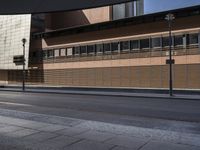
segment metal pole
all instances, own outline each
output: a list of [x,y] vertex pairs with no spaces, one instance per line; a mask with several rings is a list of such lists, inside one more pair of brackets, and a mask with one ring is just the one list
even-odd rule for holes
[[25,91],[25,43],[23,41],[23,79],[22,86],[22,90]]
[[168,21],[169,33],[169,63],[168,61],[169,67],[169,92],[170,96],[173,96],[173,63],[176,61],[172,60],[172,22],[175,18],[173,14],[168,14],[165,19]]
[[171,26],[172,21],[170,19],[169,24],[169,61],[170,59],[169,67],[170,71],[169,72],[170,79],[169,80],[169,89],[170,87],[169,91],[170,89],[169,93],[170,91],[170,96],[173,96],[173,81],[172,68],[173,70],[172,66],[173,68],[172,63],[172,34],[171,29],[172,31],[172,24]]
[[22,39],[23,47],[23,77],[22,86],[22,90],[25,91],[25,72],[26,74],[25,69],[25,60],[26,62],[25,57],[25,47],[26,39],[24,38]]

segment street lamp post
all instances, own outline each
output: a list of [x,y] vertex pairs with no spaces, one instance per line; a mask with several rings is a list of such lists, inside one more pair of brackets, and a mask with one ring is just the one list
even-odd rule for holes
[[23,47],[23,77],[22,86],[22,90],[25,91],[25,60],[26,62],[25,57],[25,44],[27,40],[24,38],[22,39]]
[[167,14],[165,19],[167,20],[169,29],[169,60],[167,60],[167,64],[169,64],[169,79],[170,77],[169,82],[169,92],[170,96],[173,96],[173,77],[172,73],[173,75],[172,68],[173,70],[172,66],[173,67],[172,65],[176,62],[172,59],[172,23],[175,18],[173,14],[169,13],[170,14]]

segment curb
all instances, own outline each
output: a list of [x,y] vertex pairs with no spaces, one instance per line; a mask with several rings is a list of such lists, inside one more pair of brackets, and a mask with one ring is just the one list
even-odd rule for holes
[[[199,101],[200,99],[200,95],[199,98],[179,97],[174,96],[174,97],[159,96],[159,94],[157,97],[155,93],[155,96],[146,95],[144,96],[140,95],[142,96],[136,95],[126,95],[114,94],[98,93],[86,93],[70,92],[66,92],[50,91],[36,91],[26,90],[25,93],[37,93],[46,94],[44,93],[51,94],[62,94],[69,95],[67,94],[74,95],[85,95],[102,96],[106,96],[123,97],[127,97],[144,98],[149,98],[162,99],[166,99],[183,100],[188,100]],[[0,89],[0,91],[9,92],[23,93],[24,92],[19,90],[15,90],[7,89],[9,90],[4,89]],[[139,93],[134,93],[137,94]]]

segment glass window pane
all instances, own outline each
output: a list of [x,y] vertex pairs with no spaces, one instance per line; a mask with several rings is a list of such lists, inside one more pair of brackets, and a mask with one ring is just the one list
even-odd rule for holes
[[134,2],[135,1],[126,3],[126,7],[125,5],[126,9],[125,7],[126,13],[125,11],[126,15],[125,13],[126,17],[133,17],[134,15]]
[[87,52],[90,53],[95,53],[95,45],[88,45],[87,48]]
[[42,53],[43,58],[46,59],[47,57],[47,51],[45,50],[43,50]]
[[74,47],[74,53],[73,51],[74,55],[79,55],[80,53],[80,47]]
[[183,44],[183,36],[181,35],[179,36],[175,36],[174,39],[174,45],[177,46],[182,46]]
[[54,51],[52,50],[48,50],[47,53],[47,57],[50,58],[54,57]]
[[140,48],[143,49],[150,48],[150,44],[149,39],[143,39],[141,40],[140,41]]
[[139,40],[135,40],[131,41],[131,49],[134,50],[139,49]]
[[98,44],[97,43],[96,48],[97,53],[102,53],[103,51],[103,44]]
[[125,18],[125,4],[116,4],[118,5],[114,5],[113,8],[113,20],[115,20]]
[[82,54],[86,54],[87,52],[87,47],[85,46],[81,46],[80,49],[80,53]]
[[111,52],[111,48],[110,43],[106,43],[108,44],[104,44],[104,52]]
[[72,56],[73,54],[73,48],[67,48],[67,56]]
[[119,51],[119,42],[116,42],[111,44],[112,50],[113,51]]
[[130,50],[130,41],[122,41],[124,42],[120,42],[120,46],[122,51],[125,50]]
[[54,51],[54,55],[55,57],[59,57],[60,55],[60,50],[58,49]]
[[157,37],[159,38],[152,38],[152,48],[160,48],[161,46],[161,38]]
[[163,47],[168,47],[169,45],[169,37],[163,37],[162,40],[163,44]]
[[199,38],[198,34],[190,34],[189,37],[189,44],[198,44],[199,40]]
[[60,56],[66,56],[66,49],[60,49]]

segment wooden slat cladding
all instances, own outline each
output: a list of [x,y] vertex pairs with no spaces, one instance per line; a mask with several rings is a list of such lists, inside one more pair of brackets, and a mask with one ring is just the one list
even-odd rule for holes
[[[168,88],[169,74],[169,67],[166,65],[159,65],[155,66],[140,66],[118,67],[96,68],[75,69],[41,70],[31,70],[26,73],[26,79],[27,84],[49,85],[60,86],[80,86],[103,87],[113,87],[144,88]],[[182,88],[195,89],[200,89],[200,64],[192,64],[188,65],[174,65],[173,70],[174,68],[174,87],[184,89]],[[8,76],[9,83],[20,83],[21,81],[22,71],[9,71]]]

